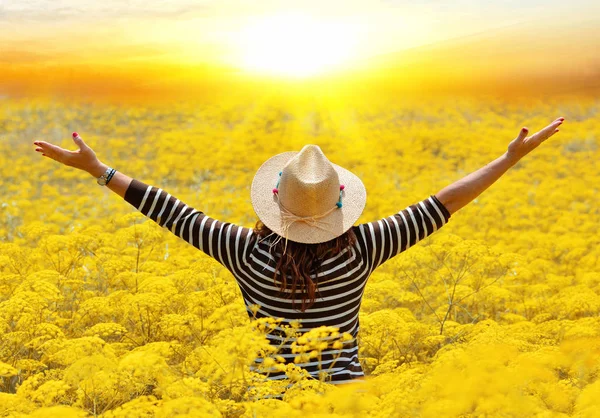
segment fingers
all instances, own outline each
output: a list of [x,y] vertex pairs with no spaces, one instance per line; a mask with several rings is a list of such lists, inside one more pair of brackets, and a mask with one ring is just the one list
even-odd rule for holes
[[549,126],[553,126],[551,127],[555,128],[559,126],[563,123],[563,120],[558,120],[554,122]]
[[62,148],[44,141],[36,141],[33,143],[39,147],[35,149],[37,152],[41,152],[43,156],[51,158],[57,161],[62,162],[65,152]]
[[531,141],[535,147],[537,146],[559,131],[558,127],[564,122],[564,117],[560,117],[547,126],[543,129],[531,136]]
[[519,133],[518,135],[513,142],[520,144],[524,143],[528,132],[528,128],[524,127],[519,131]]
[[562,121],[555,121],[540,131],[542,137],[549,135],[554,132],[556,128],[562,124]]
[[521,141],[526,138],[528,132],[528,128],[527,127],[523,127],[519,133],[517,139]]
[[80,150],[84,150],[88,147],[80,136],[77,132],[73,132],[72,136],[73,140]]
[[546,127],[543,131],[545,135],[543,135],[542,141],[548,138],[554,134],[559,131],[558,127],[563,123],[564,119],[563,117],[557,119],[552,123]]

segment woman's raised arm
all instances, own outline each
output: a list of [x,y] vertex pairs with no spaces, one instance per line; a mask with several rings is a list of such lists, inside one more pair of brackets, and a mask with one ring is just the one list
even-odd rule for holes
[[437,198],[448,210],[452,214],[462,208],[473,200],[502,176],[506,171],[517,163],[522,158],[559,130],[557,129],[565,119],[560,117],[543,129],[529,137],[526,137],[528,130],[524,127],[516,138],[509,144],[508,149],[504,154],[485,166],[459,180],[443,189],[435,195]]
[[[73,151],[67,150],[53,144],[43,141],[33,141],[37,148],[35,150],[43,155],[67,166],[73,167],[87,172],[94,177],[98,178],[107,171],[108,166],[100,161],[93,150],[89,147],[77,133],[73,133],[73,140],[80,149]],[[107,186],[111,190],[123,198],[133,178],[117,171],[112,178]]]
[[357,225],[358,238],[362,242],[372,270],[398,254],[406,250],[445,225],[449,220],[451,215],[474,199],[498,179],[524,156],[553,134],[558,131],[557,127],[563,122],[564,118],[559,118],[543,129],[530,137],[526,137],[527,128],[523,128],[520,134],[509,145],[506,153],[484,167],[468,175],[462,179],[444,188],[440,192],[406,208],[393,215],[377,221]]
[[[139,211],[158,224],[215,259],[229,269],[234,268],[240,264],[248,247],[248,242],[254,237],[251,229],[219,221],[210,217],[188,205],[161,189],[142,182],[117,171],[106,186],[111,190],[123,198]],[[70,151],[44,141],[37,141],[33,143],[39,147],[35,150],[65,165],[77,168],[84,171],[97,178],[106,172],[108,166],[99,160],[92,149],[74,132],[73,139],[80,149],[74,151]]]

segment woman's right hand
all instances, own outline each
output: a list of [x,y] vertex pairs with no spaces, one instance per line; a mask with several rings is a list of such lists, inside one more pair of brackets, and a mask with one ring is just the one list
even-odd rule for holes
[[522,128],[518,136],[508,145],[507,156],[515,163],[534,149],[547,139],[559,131],[558,127],[563,123],[565,117],[560,117],[543,129],[528,137],[526,136],[528,131],[526,127]]
[[35,141],[34,143],[37,147],[35,150],[43,155],[67,166],[73,167],[87,172],[96,177],[100,176],[106,170],[107,166],[101,163],[98,159],[95,153],[83,140],[77,133],[73,133],[73,140],[79,149],[74,151],[67,150],[45,141]]

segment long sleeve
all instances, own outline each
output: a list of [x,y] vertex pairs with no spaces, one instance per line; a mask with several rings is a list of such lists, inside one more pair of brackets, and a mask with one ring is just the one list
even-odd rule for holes
[[396,255],[406,250],[439,229],[448,222],[451,215],[447,208],[432,194],[429,198],[409,206],[395,214],[377,221],[357,225],[357,235],[362,242],[371,266],[371,271]]
[[249,241],[253,236],[253,231],[248,228],[218,221],[195,209],[159,188],[144,183],[138,180],[133,179],[123,198],[143,214],[171,232],[215,259],[229,269],[236,263],[240,263],[243,258],[243,253],[247,250]]

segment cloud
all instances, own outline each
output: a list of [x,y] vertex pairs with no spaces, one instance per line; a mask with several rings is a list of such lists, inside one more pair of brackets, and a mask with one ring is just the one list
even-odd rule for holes
[[131,18],[172,18],[200,12],[207,12],[217,2],[214,0],[181,0],[177,1],[145,0],[132,0],[128,1],[120,0],[87,1],[83,0],[57,0],[53,1],[41,0],[0,0],[0,21],[23,22],[33,22],[37,21],[82,19],[89,20],[126,17]]

